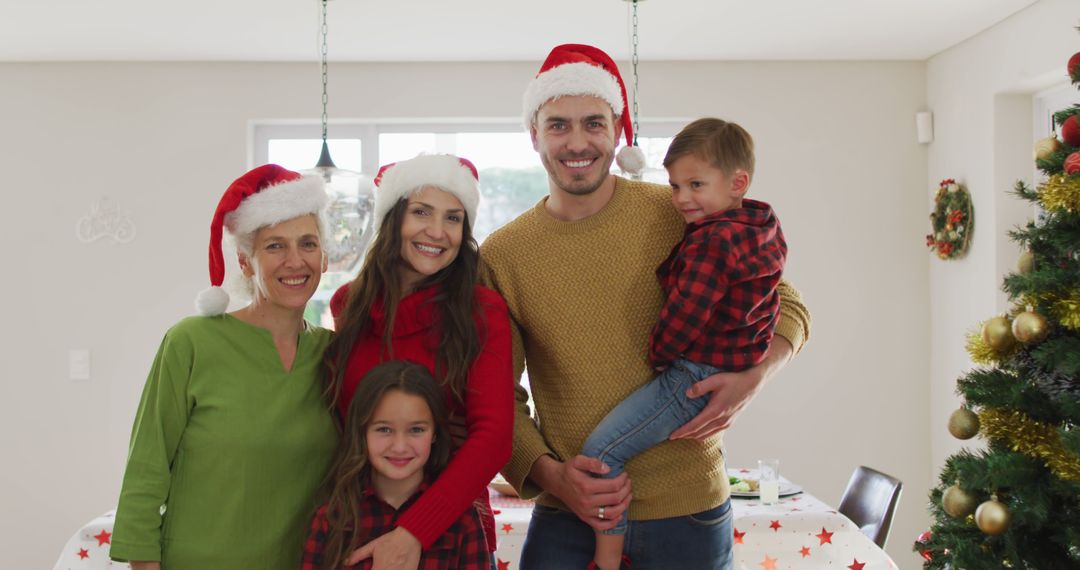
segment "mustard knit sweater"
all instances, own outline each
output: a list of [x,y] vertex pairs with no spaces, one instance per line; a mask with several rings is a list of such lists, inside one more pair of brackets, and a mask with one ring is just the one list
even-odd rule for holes
[[[616,177],[615,195],[599,213],[574,222],[558,221],[545,211],[546,199],[488,237],[482,249],[485,284],[502,294],[508,305],[512,323],[515,379],[521,376],[526,360],[535,413],[530,413],[525,388],[517,384],[513,454],[503,473],[525,498],[537,498],[538,503],[561,508],[566,507],[526,479],[534,462],[546,453],[563,462],[578,454],[589,433],[614,406],[654,376],[647,362],[648,337],[664,298],[653,271],[682,237],[685,223],[670,203],[669,187]],[[634,500],[629,511],[630,519],[643,520],[682,516],[718,506],[729,494],[720,436],[702,442],[682,440],[665,442],[632,459],[625,467],[633,483]],[[775,333],[789,340],[797,353],[809,334],[810,318],[797,290],[781,281],[781,316]]]

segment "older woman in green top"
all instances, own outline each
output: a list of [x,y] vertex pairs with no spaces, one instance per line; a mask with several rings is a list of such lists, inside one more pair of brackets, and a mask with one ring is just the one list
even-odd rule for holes
[[[275,165],[264,165],[237,179],[223,195],[211,227],[210,260],[211,288],[200,294],[197,304],[203,316],[185,318],[166,333],[150,372],[133,428],[110,554],[115,561],[130,561],[134,570],[289,569],[299,568],[303,542],[319,486],[337,442],[337,432],[320,392],[319,371],[322,354],[331,332],[305,324],[302,313],[326,268],[322,214],[327,199],[320,179],[291,172]],[[223,225],[235,239],[240,267],[252,285],[252,304],[225,315],[228,297],[220,288],[225,273],[221,244]]]

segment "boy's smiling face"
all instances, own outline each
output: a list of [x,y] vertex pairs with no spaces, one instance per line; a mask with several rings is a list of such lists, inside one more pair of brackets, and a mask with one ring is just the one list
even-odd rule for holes
[[668,167],[669,181],[672,188],[672,204],[682,215],[687,223],[695,222],[707,216],[734,208],[740,207],[749,183],[749,175],[740,169],[729,174],[694,155],[686,155],[677,159]]

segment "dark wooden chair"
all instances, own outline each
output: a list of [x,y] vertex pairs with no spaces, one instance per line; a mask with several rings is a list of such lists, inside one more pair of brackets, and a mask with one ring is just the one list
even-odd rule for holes
[[839,504],[838,511],[853,521],[863,533],[876,543],[881,548],[885,547],[902,489],[902,482],[891,476],[861,465],[852,474]]

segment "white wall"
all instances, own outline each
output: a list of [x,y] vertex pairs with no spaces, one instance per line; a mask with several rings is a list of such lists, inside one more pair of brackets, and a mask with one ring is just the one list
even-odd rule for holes
[[[966,444],[949,436],[946,427],[949,414],[960,405],[954,393],[956,379],[972,366],[964,348],[964,333],[987,318],[1008,310],[1007,297],[1000,291],[1003,275],[1014,270],[1020,251],[1004,233],[1033,216],[1030,206],[1007,193],[1019,178],[1031,183],[1034,166],[1031,157],[1033,143],[1032,92],[1067,81],[1066,62],[1080,47],[1075,0],[1042,0],[994,27],[927,61],[927,102],[935,117],[935,142],[929,146],[928,189],[945,177],[965,182],[973,197],[977,226],[968,258],[953,262],[930,261],[930,370],[931,476],[934,483],[946,458]],[[925,199],[928,208],[933,199],[928,192]],[[965,445],[983,445],[978,439]]]
[[[246,168],[246,139],[249,120],[317,117],[320,85],[314,64],[0,64],[0,163],[7,206],[3,235],[7,254],[5,296],[11,301],[0,362],[6,392],[0,403],[0,505],[0,543],[8,568],[45,568],[52,564],[66,538],[85,521],[115,506],[131,421],[149,363],[165,328],[191,311],[193,295],[206,284],[206,230],[220,191]],[[775,204],[791,246],[788,276],[802,291],[814,315],[812,343],[743,416],[727,440],[732,465],[747,465],[764,456],[782,457],[784,473],[835,504],[853,467],[865,463],[901,477],[907,486],[889,550],[903,568],[915,565],[907,544],[926,524],[923,503],[931,470],[928,455],[929,270],[923,239],[926,230],[927,149],[915,143],[914,114],[925,107],[925,64],[916,62],[811,63],[668,63],[642,63],[642,110],[655,117],[716,115],[743,123],[759,142],[758,174],[750,194]],[[336,117],[518,117],[521,91],[539,64],[334,65],[332,115]],[[129,244],[77,242],[73,227],[95,199],[108,195],[137,223],[137,238]],[[75,347],[92,351],[93,379],[83,382],[67,381],[67,353]],[[946,105],[937,104],[941,147],[954,131]]]

